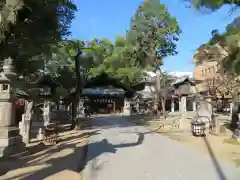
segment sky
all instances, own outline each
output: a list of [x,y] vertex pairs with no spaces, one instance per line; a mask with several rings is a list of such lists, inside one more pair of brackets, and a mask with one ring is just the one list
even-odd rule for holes
[[[194,66],[192,57],[197,48],[201,45],[205,43],[210,39],[212,30],[217,28],[220,32],[224,32],[226,26],[233,21],[236,16],[240,15],[239,11],[229,16],[229,6],[225,6],[213,13],[204,13],[195,9],[189,8],[183,0],[161,0],[160,2],[166,5],[170,14],[176,18],[181,28],[182,32],[180,39],[177,44],[177,48],[178,54],[175,56],[168,57],[164,59],[164,65],[163,69],[166,71],[175,72],[189,72],[193,71]],[[90,40],[95,37],[100,38],[106,38],[113,41],[117,35],[124,35],[126,31],[130,26],[130,20],[139,5],[143,0],[91,0],[74,0],[79,9],[74,20],[73,20],[71,28],[72,36],[71,38],[75,39]]]

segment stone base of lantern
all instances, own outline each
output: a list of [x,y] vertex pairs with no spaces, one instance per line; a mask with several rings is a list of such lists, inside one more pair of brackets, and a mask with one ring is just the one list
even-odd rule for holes
[[21,153],[25,150],[25,145],[22,141],[22,136],[19,135],[19,128],[15,127],[0,127],[0,158],[9,157],[7,156],[15,155]]

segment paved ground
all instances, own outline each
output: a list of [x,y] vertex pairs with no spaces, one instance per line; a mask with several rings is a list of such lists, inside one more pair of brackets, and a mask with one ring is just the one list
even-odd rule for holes
[[166,137],[154,133],[150,133],[148,129],[139,126],[135,126],[128,121],[124,117],[116,116],[110,116],[106,117],[98,117],[93,119],[93,128],[99,130],[97,134],[92,136],[89,143],[89,147],[87,159],[87,164],[84,173],[84,180],[165,180],[237,180],[240,176],[240,170],[233,166],[233,165],[217,161],[211,153],[211,149],[209,149],[209,156],[199,154],[179,142],[171,140]]

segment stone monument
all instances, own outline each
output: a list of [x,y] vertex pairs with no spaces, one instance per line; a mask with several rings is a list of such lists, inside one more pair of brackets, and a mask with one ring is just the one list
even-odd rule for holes
[[211,124],[212,124],[212,107],[211,102],[207,99],[201,98],[198,104],[198,106],[196,114],[197,114],[196,117],[195,121],[198,122],[204,122],[205,124],[205,128],[208,129],[209,129]]
[[14,98],[14,96],[11,89],[12,89],[13,79],[17,77],[13,70],[13,60],[9,58],[4,61],[3,68],[3,72],[0,73],[0,158],[3,157],[18,153],[23,149],[25,145],[22,141],[22,137],[19,134],[19,129],[16,124],[15,119],[15,111],[13,102]]

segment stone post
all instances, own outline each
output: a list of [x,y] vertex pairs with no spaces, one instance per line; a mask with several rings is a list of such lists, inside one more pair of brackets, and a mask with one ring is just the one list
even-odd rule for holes
[[41,129],[40,127],[38,132],[37,139],[39,140],[43,140],[44,139],[44,135],[42,127]]
[[77,116],[76,114],[77,119],[84,117],[84,109],[85,111],[84,104],[84,100],[85,99],[81,98],[79,99],[79,103],[77,107]]
[[181,109],[181,113],[185,113],[187,111],[186,100],[186,96],[182,96],[180,101],[181,101],[180,105]]
[[47,100],[44,101],[43,110],[43,114],[44,126],[47,126],[50,122],[50,102]]
[[20,133],[22,136],[23,141],[25,144],[29,144],[30,142],[30,136],[31,120],[31,114],[23,114],[22,117],[22,121],[19,123]]
[[124,101],[123,114],[124,115],[130,115],[131,113],[131,108],[130,103],[125,97]]
[[136,102],[136,110],[138,115],[140,112],[140,108],[139,101],[141,100],[137,99]]
[[175,112],[175,106],[174,99],[171,99],[171,112]]
[[196,109],[196,101],[197,100],[193,99],[193,110],[195,113]]
[[9,77],[14,75],[13,71],[12,60],[7,58],[4,62],[3,67],[3,71],[0,75],[0,158],[2,157],[6,157],[10,155],[18,153],[22,151],[25,145],[22,142],[22,138],[19,133],[19,129],[16,125],[15,118],[15,110],[13,102],[14,98],[11,90],[12,82],[10,78]]
[[181,96],[180,101],[180,109],[181,117],[180,124],[180,128],[183,128],[184,126],[185,121],[186,117],[187,108],[186,107],[186,96]]

